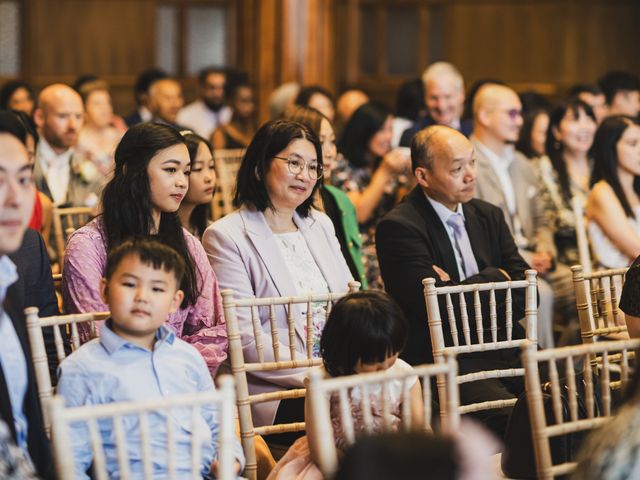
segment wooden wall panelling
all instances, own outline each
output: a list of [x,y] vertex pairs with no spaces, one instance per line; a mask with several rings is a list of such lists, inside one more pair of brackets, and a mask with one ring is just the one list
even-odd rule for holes
[[38,89],[45,85],[55,82],[71,83],[80,74],[90,73],[102,76],[111,83],[114,105],[119,113],[125,113],[133,104],[131,88],[139,71],[154,65],[155,57],[154,43],[155,35],[155,0],[111,0],[107,1],[93,0],[24,0],[25,40],[22,61],[24,76]]

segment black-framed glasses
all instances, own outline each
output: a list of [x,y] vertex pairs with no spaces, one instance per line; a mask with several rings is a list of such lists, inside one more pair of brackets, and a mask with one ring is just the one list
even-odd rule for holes
[[276,158],[287,162],[288,169],[291,174],[296,175],[300,174],[304,170],[305,165],[309,176],[313,181],[323,177],[323,169],[322,165],[316,162],[306,162],[300,157],[295,155],[291,155],[288,157],[273,156]]

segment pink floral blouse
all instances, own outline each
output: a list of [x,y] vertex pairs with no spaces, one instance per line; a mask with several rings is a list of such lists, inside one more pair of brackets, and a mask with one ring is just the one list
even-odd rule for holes
[[[204,358],[212,376],[218,367],[227,357],[227,336],[218,281],[201,244],[193,235],[184,230],[186,246],[196,266],[197,282],[200,294],[195,304],[169,315],[167,323],[178,336],[198,349]],[[98,217],[72,234],[66,247],[63,274],[63,300],[66,313],[77,313],[107,311],[108,307],[102,300],[100,294],[100,281],[105,272],[107,255],[105,234],[102,219]]]

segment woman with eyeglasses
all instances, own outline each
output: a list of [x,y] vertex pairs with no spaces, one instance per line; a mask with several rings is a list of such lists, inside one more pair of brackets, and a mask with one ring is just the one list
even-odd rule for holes
[[337,153],[334,130],[328,118],[319,111],[310,107],[298,107],[290,113],[289,120],[300,122],[308,126],[318,137],[322,146],[324,176],[323,183],[319,189],[318,201],[316,205],[329,216],[333,223],[342,252],[353,277],[361,283],[362,290],[367,288],[367,282],[362,261],[362,240],[360,234],[354,206],[348,196],[342,191],[329,183],[330,177],[337,161]]
[[[286,120],[275,120],[267,123],[260,128],[248,147],[238,172],[235,202],[239,209],[213,223],[205,232],[202,241],[222,289],[233,289],[235,297],[276,297],[345,291],[352,277],[341,251],[331,220],[323,213],[313,208],[313,197],[323,181],[323,155],[318,137],[304,124]],[[256,425],[304,421],[303,399],[253,404],[253,418]],[[304,369],[249,373],[249,390],[251,394],[302,387],[305,374]],[[248,363],[258,361],[250,312],[239,308],[237,312],[245,359]],[[293,305],[296,335],[294,341],[298,359],[307,358],[306,309],[305,305]],[[276,308],[275,313],[280,345],[280,360],[289,360],[290,345],[285,308]],[[323,305],[312,305],[312,348],[315,355],[319,355],[319,339],[326,317]],[[265,361],[273,361],[269,309],[260,309]],[[278,444],[290,444],[298,436],[284,433],[285,437],[267,439]]]

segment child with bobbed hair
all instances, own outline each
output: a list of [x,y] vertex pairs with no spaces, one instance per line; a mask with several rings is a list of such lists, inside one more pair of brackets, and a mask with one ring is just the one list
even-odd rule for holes
[[[320,346],[324,370],[327,376],[335,377],[377,371],[411,371],[412,367],[398,357],[406,341],[408,333],[408,325],[399,306],[385,292],[372,290],[354,293],[341,298],[333,307],[322,334]],[[296,441],[278,463],[268,479],[322,479],[322,475],[313,458],[314,445],[308,445],[312,438],[304,436]],[[403,381],[389,383],[387,403],[391,417],[392,429],[397,430],[401,424],[403,404]],[[410,398],[412,425],[422,425],[423,415],[420,384],[416,376],[410,380]],[[374,433],[385,429],[381,396],[381,386],[369,388]],[[365,432],[364,417],[361,407],[362,390],[354,388],[349,393],[356,437]],[[331,397],[330,410],[336,444],[341,451],[348,445],[340,421],[338,397]],[[307,409],[306,424],[308,431],[314,428]]]

